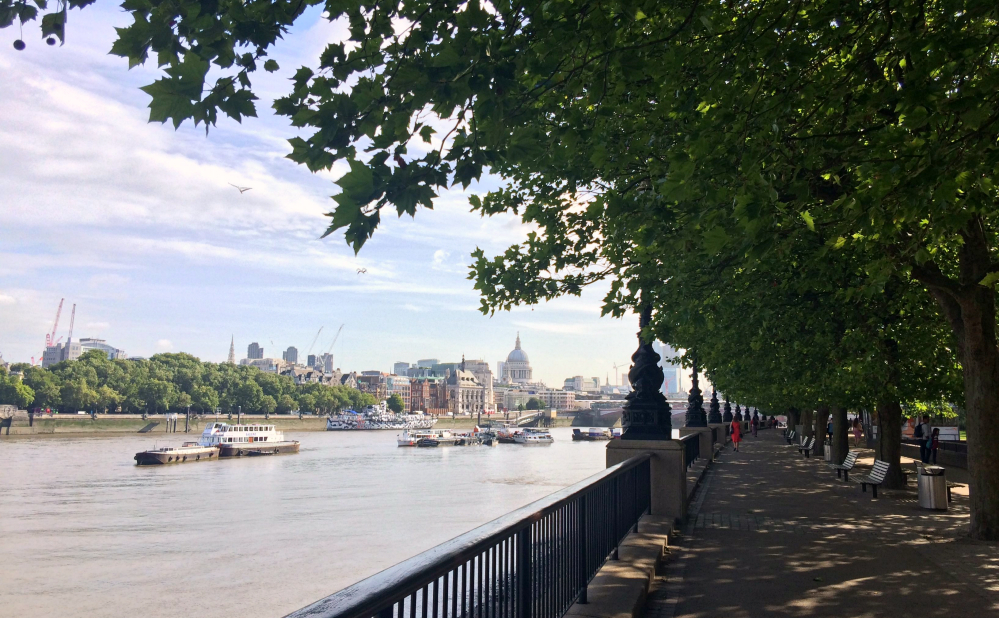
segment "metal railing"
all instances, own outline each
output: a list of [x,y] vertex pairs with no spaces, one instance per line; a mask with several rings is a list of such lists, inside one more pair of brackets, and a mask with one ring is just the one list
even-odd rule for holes
[[681,437],[680,440],[684,446],[684,459],[685,467],[689,469],[695,460],[700,457],[700,443],[699,434],[694,433]]
[[650,455],[643,453],[398,564],[293,613],[287,618],[560,618],[575,602],[586,603],[587,585],[607,559],[616,559],[619,542],[631,531],[637,531],[639,518],[651,508]]

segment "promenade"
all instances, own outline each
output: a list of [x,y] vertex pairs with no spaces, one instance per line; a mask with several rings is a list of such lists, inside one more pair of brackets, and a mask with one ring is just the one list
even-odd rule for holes
[[911,477],[908,490],[883,491],[875,501],[856,484],[839,481],[820,458],[806,459],[785,443],[779,431],[766,430],[758,438],[748,437],[736,453],[728,444],[708,472],[692,503],[689,520],[679,537],[671,538],[672,555],[663,577],[658,578],[647,605],[646,618],[755,617],[905,617],[999,615],[999,545],[972,541],[965,535],[970,514],[966,492],[957,493],[947,513],[920,509]]

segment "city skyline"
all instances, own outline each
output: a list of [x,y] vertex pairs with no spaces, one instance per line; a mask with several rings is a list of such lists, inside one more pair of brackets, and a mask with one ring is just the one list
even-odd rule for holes
[[[273,53],[282,70],[257,76],[260,117],[240,124],[223,118],[206,138],[203,127],[148,124],[148,97],[137,88],[156,79],[153,64],[128,70],[127,62],[107,54],[117,27],[130,21],[116,6],[95,6],[74,16],[73,44],[63,48],[33,45],[18,53],[6,38],[0,49],[0,67],[8,87],[0,101],[0,147],[0,352],[7,361],[26,362],[41,356],[60,298],[78,305],[74,338],[101,338],[134,356],[183,351],[212,362],[226,362],[231,336],[240,352],[255,340],[274,357],[293,344],[303,356],[318,328],[325,324],[324,337],[341,322],[347,325],[334,353],[342,367],[387,369],[399,359],[477,357],[494,364],[506,357],[516,331],[529,340],[536,378],[554,385],[575,374],[614,378],[613,363],[627,363],[635,349],[637,318],[600,318],[602,287],[535,307],[522,307],[487,318],[477,311],[481,300],[466,277],[471,252],[477,247],[494,256],[524,238],[529,229],[513,216],[482,218],[469,212],[466,198],[498,186],[492,178],[441,194],[432,211],[422,210],[415,219],[384,213],[379,231],[356,257],[338,233],[321,241],[341,167],[315,175],[285,158],[294,130],[270,111],[270,100],[288,91],[288,77],[338,33],[336,26],[306,18]],[[241,194],[232,184],[252,189]]]

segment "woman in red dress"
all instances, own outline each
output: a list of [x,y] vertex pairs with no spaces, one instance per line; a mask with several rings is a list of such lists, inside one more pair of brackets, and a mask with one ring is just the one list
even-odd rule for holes
[[737,453],[739,450],[739,444],[741,441],[741,422],[739,421],[733,420],[731,424],[731,439],[734,445],[734,449]]

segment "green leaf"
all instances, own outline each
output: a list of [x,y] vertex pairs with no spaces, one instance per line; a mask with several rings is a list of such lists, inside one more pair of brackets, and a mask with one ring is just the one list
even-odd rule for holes
[[804,221],[809,230],[814,232],[815,229],[814,221],[808,210],[801,212],[801,217]]
[[266,70],[264,71],[273,72],[279,70],[279,66],[277,62],[272,59],[267,59],[262,67]]

